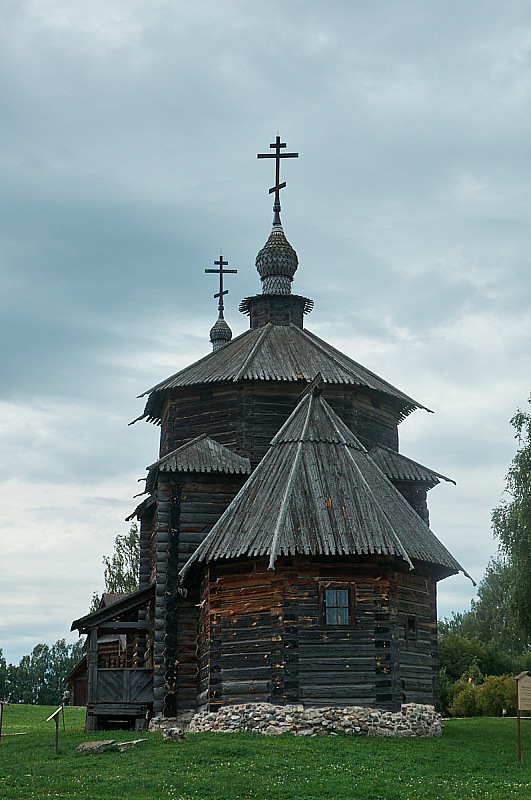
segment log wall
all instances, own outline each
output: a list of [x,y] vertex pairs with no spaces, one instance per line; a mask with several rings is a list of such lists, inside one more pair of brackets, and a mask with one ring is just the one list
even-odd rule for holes
[[[275,572],[268,572],[266,560],[220,562],[210,567],[203,583],[199,627],[199,665],[198,706],[214,709],[222,705],[252,702],[290,703],[301,702],[308,706],[372,705],[382,709],[398,710],[402,702],[438,703],[436,644],[436,611],[434,605],[434,583],[428,576],[412,577],[389,561],[374,558],[340,559],[299,558],[282,559]],[[351,624],[343,626],[324,625],[321,606],[323,589],[335,586],[350,588],[353,600]],[[408,629],[413,619],[415,628],[415,641]]]
[[[191,386],[168,393],[168,401],[163,413],[160,449],[161,457],[201,434],[205,433],[239,454],[250,458],[254,469],[267,450],[272,439],[294,409],[301,392],[306,386],[306,381],[292,382],[245,381],[238,384],[214,384],[210,386]],[[398,412],[392,404],[373,397],[353,387],[326,385],[323,395],[341,418],[367,447],[381,444],[396,450],[398,446]]]
[[430,701],[438,709],[440,704],[439,663],[438,657],[437,634],[436,583],[427,571],[421,568],[410,573],[396,573],[393,585],[393,602],[396,608],[397,663],[396,673],[399,678],[398,699],[404,703],[426,703],[430,697]]
[[141,520],[141,578],[149,583],[156,581],[154,616],[154,630],[152,641],[143,640],[138,652],[138,665],[152,665],[154,674],[153,688],[155,713],[162,713],[166,716],[175,716],[179,709],[195,707],[197,692],[197,642],[198,610],[196,602],[182,600],[178,592],[178,573],[240,489],[246,476],[215,473],[173,473],[159,472],[155,504],[147,509]]

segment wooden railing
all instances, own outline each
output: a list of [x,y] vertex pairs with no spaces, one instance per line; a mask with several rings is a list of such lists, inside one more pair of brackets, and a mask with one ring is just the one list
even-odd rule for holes
[[90,693],[94,696],[89,697],[89,703],[148,703],[153,701],[153,669],[139,668],[111,669],[105,668],[97,670],[96,690]]

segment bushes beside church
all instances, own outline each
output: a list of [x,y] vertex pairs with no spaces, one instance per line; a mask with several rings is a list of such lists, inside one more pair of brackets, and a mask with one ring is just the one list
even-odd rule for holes
[[448,715],[456,717],[485,716],[502,716],[504,712],[509,716],[514,716],[516,712],[516,682],[514,676],[496,676],[487,676],[478,686],[469,680],[459,680],[450,687],[449,696]]
[[463,717],[480,716],[501,716],[505,713],[509,716],[516,715],[516,675],[525,670],[531,670],[531,654],[513,656],[500,650],[496,652],[494,646],[482,642],[476,637],[469,639],[457,633],[444,633],[439,639],[441,710],[443,716]]

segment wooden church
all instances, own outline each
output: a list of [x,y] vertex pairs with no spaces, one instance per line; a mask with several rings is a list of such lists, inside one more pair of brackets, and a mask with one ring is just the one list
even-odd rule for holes
[[[280,160],[291,156],[278,136],[267,156],[277,160],[273,228],[256,261],[263,292],[243,300],[239,310],[250,317],[250,329],[234,339],[223,315],[225,260],[219,258],[219,317],[210,334],[213,352],[150,389],[142,419],[161,425],[159,459],[148,468],[145,498],[131,516],[139,520],[141,542],[139,591],[73,623],[72,628],[88,634],[88,730],[121,719],[135,720],[138,728],[151,713],[172,718],[183,712],[251,702],[300,703],[306,706],[368,706],[395,711],[408,702],[439,705],[436,594],[437,581],[464,570],[428,527],[427,492],[445,477],[398,453],[398,425],[411,412],[425,407],[309,331],[303,323],[314,302],[291,291],[299,259],[286,237],[280,219]],[[98,637],[110,632],[127,635],[132,656],[126,668],[111,669],[98,655]]]

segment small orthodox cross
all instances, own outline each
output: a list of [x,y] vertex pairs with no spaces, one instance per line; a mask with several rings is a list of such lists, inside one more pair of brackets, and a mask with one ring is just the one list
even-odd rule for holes
[[286,143],[282,143],[279,135],[277,135],[275,143],[270,144],[271,148],[275,149],[275,153],[257,154],[257,158],[276,158],[276,175],[275,186],[270,189],[269,193],[275,193],[275,199],[273,208],[274,214],[273,224],[280,224],[280,212],[281,208],[280,201],[280,190],[286,186],[286,182],[280,182],[280,158],[297,158],[299,153],[281,153],[281,148],[286,148]]
[[227,294],[228,290],[223,290],[223,276],[228,273],[237,273],[236,269],[229,270],[225,270],[223,266],[227,266],[229,262],[224,260],[222,255],[220,252],[220,257],[218,261],[214,261],[215,265],[219,266],[219,269],[205,269],[205,273],[212,273],[219,274],[220,285],[220,289],[218,293],[214,294],[214,298],[219,298],[218,309],[221,317],[223,317],[224,304],[223,301],[223,296]]

